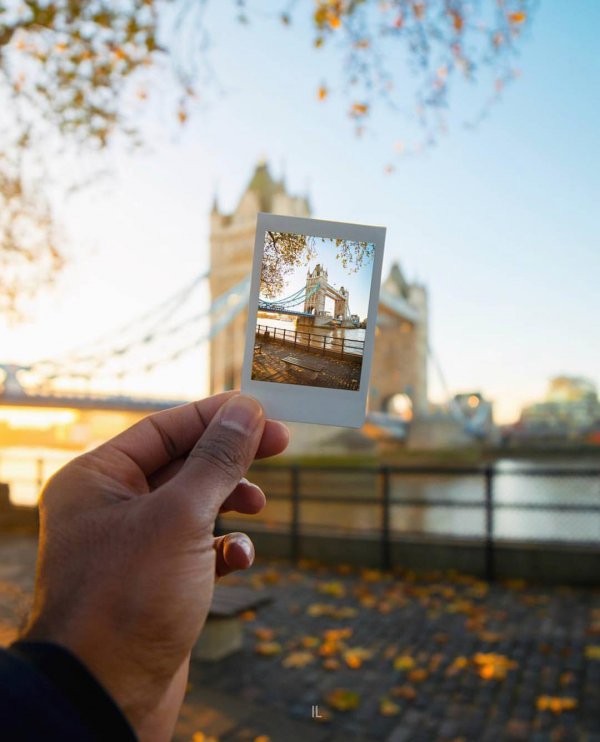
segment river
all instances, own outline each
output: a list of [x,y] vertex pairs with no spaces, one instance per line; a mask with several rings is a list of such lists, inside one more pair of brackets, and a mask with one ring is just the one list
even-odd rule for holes
[[[553,541],[600,542],[600,512],[568,512],[520,509],[516,506],[527,504],[555,506],[569,505],[600,506],[600,476],[578,476],[576,472],[586,469],[600,470],[598,460],[529,461],[504,459],[496,462],[493,492],[495,505],[494,530],[497,538],[531,541],[546,540]],[[447,535],[454,537],[482,537],[485,529],[485,510],[465,503],[483,503],[483,477],[479,475],[441,475],[427,473],[394,475],[391,481],[391,498],[417,501],[418,505],[393,505],[391,509],[391,527],[394,534]],[[359,470],[350,474],[322,471],[301,471],[301,496],[300,517],[304,527],[318,531],[377,531],[380,526],[380,510],[375,501],[378,484],[373,473]],[[72,452],[46,448],[5,448],[0,454],[0,481],[9,482],[13,503],[35,504],[40,483],[76,454]],[[266,528],[289,524],[290,501],[273,498],[259,518]],[[287,470],[260,472],[259,481],[267,493],[288,495],[289,477]],[[541,474],[532,477],[519,474],[524,469],[540,472],[551,467],[573,471],[571,476],[552,477]],[[313,496],[339,494],[339,502],[302,501],[302,492]],[[373,505],[352,501],[363,496],[373,497]],[[449,507],[427,504],[433,501],[456,504]]]
[[[339,347],[339,341],[344,338],[348,341],[345,345],[345,352],[358,354],[362,354],[362,350],[366,332],[366,330],[361,328],[343,328],[315,327],[311,325],[297,325],[295,319],[287,320],[275,319],[268,317],[257,317],[257,325],[265,326],[282,330],[287,330],[291,332],[295,330],[301,333],[310,333],[311,336],[320,336],[328,338],[326,342],[326,347],[331,348]],[[303,336],[298,336],[298,342],[306,344],[307,338],[303,340]]]

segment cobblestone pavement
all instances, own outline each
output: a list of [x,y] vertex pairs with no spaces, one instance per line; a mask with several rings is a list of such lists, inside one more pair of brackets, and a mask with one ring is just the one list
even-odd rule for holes
[[[246,616],[244,650],[216,663],[195,663],[192,674],[193,686],[203,686],[261,706],[266,721],[272,708],[294,720],[311,721],[311,707],[317,705],[323,718],[311,724],[328,734],[313,739],[384,740],[391,742],[497,742],[501,740],[525,740],[535,742],[600,742],[600,590],[526,586],[522,581],[493,585],[461,575],[384,574],[375,570],[327,569],[306,565],[301,569],[263,565],[231,581],[269,589],[275,601]],[[264,731],[273,742],[288,739],[269,730]],[[218,739],[243,739],[226,735]]]
[[[229,577],[226,582],[268,590],[274,601],[244,616],[244,649],[216,663],[192,661],[189,689],[176,732],[176,742],[257,742],[478,742],[600,742],[600,590],[542,587],[517,582],[491,585],[459,574],[382,573],[376,570],[329,569],[306,563],[297,568],[264,563],[241,575]],[[0,538],[0,642],[10,643],[25,616],[31,601],[36,545],[34,537]],[[318,706],[321,719],[311,719],[312,706]]]
[[[252,378],[258,380],[331,388],[358,390],[362,364],[342,359],[326,356],[291,345],[286,345],[266,341],[261,337],[259,341],[260,352],[255,352],[253,360]],[[285,363],[282,359],[290,356],[320,369],[318,372]]]

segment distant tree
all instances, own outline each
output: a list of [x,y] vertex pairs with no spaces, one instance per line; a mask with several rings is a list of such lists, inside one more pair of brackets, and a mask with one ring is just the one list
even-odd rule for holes
[[[261,296],[272,299],[280,297],[286,282],[286,277],[299,267],[307,265],[316,255],[315,243],[317,238],[309,236],[285,233],[266,231],[261,270]],[[335,259],[340,261],[343,268],[349,273],[356,272],[364,265],[368,264],[373,259],[374,249],[373,243],[359,241],[336,239],[334,242],[336,249]]]
[[[210,0],[23,0],[0,0],[0,150],[4,153],[0,161],[0,247],[3,269],[10,265],[10,290],[0,293],[0,311],[15,312],[19,299],[53,278],[63,263],[52,214],[44,200],[47,180],[42,167],[31,168],[28,161],[32,151],[44,162],[44,154],[56,140],[61,148],[75,146],[102,150],[116,135],[124,135],[133,145],[140,140],[135,115],[152,94],[150,73],[167,62],[176,79],[173,113],[182,125],[188,119],[197,89],[209,86],[214,79],[209,65],[210,43],[202,16]],[[491,71],[492,91],[482,106],[482,117],[517,73],[513,66],[517,43],[530,18],[535,0],[315,0],[273,0],[271,5],[285,27],[293,24],[297,13],[310,12],[314,28],[313,47],[318,50],[333,43],[342,57],[340,86],[358,134],[363,131],[378,101],[389,103],[393,110],[405,110],[420,123],[423,135],[419,143],[409,146],[399,139],[395,144],[397,154],[410,153],[432,145],[443,131],[452,81],[460,77],[476,83],[485,69]],[[231,0],[241,24],[260,17],[251,0]],[[407,93],[395,78],[408,67],[415,89]],[[317,91],[318,99],[325,101],[335,87],[324,81]],[[22,267],[30,263],[34,254],[39,270],[35,277]]]

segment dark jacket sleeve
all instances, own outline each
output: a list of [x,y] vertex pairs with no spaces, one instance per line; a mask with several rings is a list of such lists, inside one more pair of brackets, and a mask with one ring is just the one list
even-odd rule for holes
[[105,690],[78,659],[65,649],[52,643],[18,641],[6,650],[0,650],[0,739],[18,742],[40,741],[65,742],[72,740],[78,742],[135,742],[136,736],[123,714]]

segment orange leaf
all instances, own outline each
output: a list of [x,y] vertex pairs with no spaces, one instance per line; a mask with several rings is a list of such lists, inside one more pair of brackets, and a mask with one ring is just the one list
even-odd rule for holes
[[328,91],[326,87],[325,86],[321,86],[318,90],[318,98],[321,102],[322,101],[326,99],[328,95]]
[[416,698],[417,694],[415,689],[412,685],[406,684],[401,686],[396,686],[391,689],[390,693],[395,697],[401,698],[412,701]]
[[351,108],[351,115],[356,116],[363,116],[367,114],[369,108],[367,104],[359,103],[354,103]]
[[526,13],[523,11],[517,11],[509,15],[509,20],[511,23],[518,24],[525,22],[526,18]]
[[464,23],[462,16],[456,11],[451,11],[452,20],[455,31],[459,32],[462,30]]

